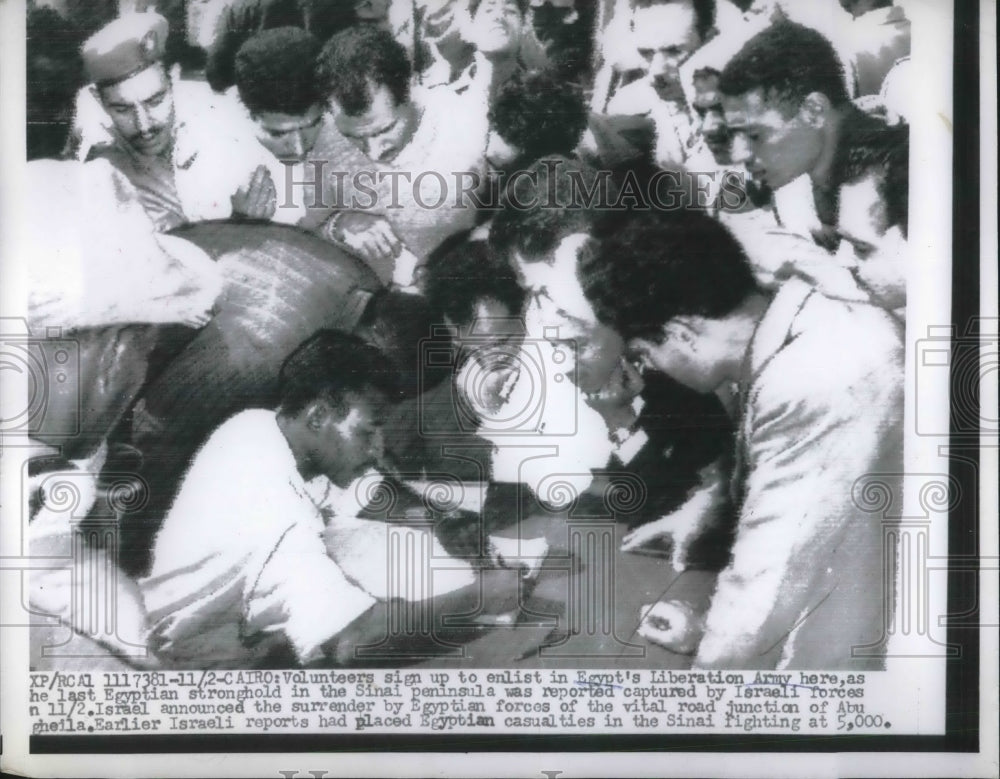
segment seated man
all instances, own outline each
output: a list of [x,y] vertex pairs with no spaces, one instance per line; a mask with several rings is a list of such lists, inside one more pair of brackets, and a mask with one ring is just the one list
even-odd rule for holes
[[306,664],[327,654],[340,631],[375,603],[371,596],[353,584],[328,555],[321,536],[325,525],[320,508],[325,490],[344,490],[382,455],[380,429],[389,395],[394,391],[378,351],[345,334],[323,331],[294,352],[283,367],[278,411],[255,409],[241,412],[219,427],[195,457],[154,544],[151,575],[140,582],[151,628],[150,647],[167,666],[244,667],[266,664],[270,655],[291,650],[293,661]]
[[322,195],[328,210],[312,209],[306,226],[360,255],[387,284],[391,280],[404,287],[411,285],[416,264],[447,237],[475,225],[475,190],[484,182],[487,127],[485,102],[472,96],[462,97],[445,87],[411,91],[411,65],[402,46],[386,31],[359,25],[334,36],[323,49],[318,67],[320,81],[338,111],[329,145],[320,142],[315,149],[316,157],[327,161]]
[[[788,204],[788,209],[813,211],[813,238],[829,255],[829,266],[837,264],[851,270],[864,296],[892,311],[904,305],[908,183],[908,129],[905,125],[891,126],[858,110],[849,100],[840,62],[830,42],[815,30],[790,22],[777,22],[751,38],[723,69],[719,81],[728,128],[733,136],[733,162],[744,162],[751,176],[776,191],[801,180],[812,194]],[[808,216],[781,212],[783,221],[795,215],[801,223],[810,221]],[[791,267],[791,271],[808,278],[812,269]],[[770,247],[760,246],[763,263]]]
[[880,642],[887,604],[881,596],[886,555],[880,518],[862,510],[851,498],[857,481],[868,474],[902,473],[902,340],[897,322],[878,306],[829,299],[801,280],[787,281],[772,298],[757,285],[741,247],[726,229],[706,215],[647,212],[631,215],[624,226],[608,236],[582,271],[586,294],[602,321],[612,322],[647,363],[696,391],[728,394],[733,383],[739,386],[737,467],[732,490],[740,511],[731,561],[720,575],[708,614],[685,623],[684,607],[662,602],[647,609],[641,633],[679,652],[696,652],[694,666],[712,668],[879,668],[884,658],[855,650]]
[[148,491],[146,506],[123,521],[123,565],[133,572],[146,569],[150,538],[168,506],[191,455],[225,419],[248,408],[271,407],[275,401],[281,365],[300,343],[320,329],[354,330],[380,284],[361,261],[307,233],[291,227],[266,223],[213,222],[186,227],[179,235],[209,253],[226,282],[212,321],[193,336],[173,344],[163,338],[159,358],[132,414],[131,441],[144,455],[143,473]]
[[166,20],[155,13],[127,13],[101,29],[84,43],[82,53],[85,73],[91,83],[90,92],[111,123],[105,139],[85,139],[78,156],[82,159],[104,158],[125,175],[138,192],[140,200],[158,230],[164,232],[184,224],[200,220],[226,218],[238,212],[230,198],[248,181],[255,166],[248,155],[254,150],[218,129],[232,120],[230,109],[209,100],[210,91],[188,81],[181,91],[163,61],[168,33]]
[[[451,559],[446,570],[426,572],[431,559],[444,556],[439,547],[428,557],[402,561],[403,570],[391,571],[390,532],[386,524],[353,519],[359,501],[347,488],[382,458],[381,428],[395,381],[380,351],[352,335],[322,330],[293,353],[282,368],[278,410],[245,410],[222,425],[197,454],[154,545],[152,575],[140,581],[150,626],[149,645],[164,665],[172,667],[246,667],[354,661],[358,649],[388,637],[390,602],[400,598],[412,601],[434,599],[435,617],[480,610],[490,613],[507,612],[518,603],[518,572],[485,572],[477,587],[470,566]],[[419,656],[412,631],[389,636],[399,641],[393,662],[398,664],[406,648]]]

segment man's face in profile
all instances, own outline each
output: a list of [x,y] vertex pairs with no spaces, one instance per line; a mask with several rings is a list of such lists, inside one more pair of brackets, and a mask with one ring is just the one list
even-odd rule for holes
[[112,122],[116,132],[123,142],[139,155],[152,157],[164,154],[172,148],[174,137],[174,123],[175,117],[172,84],[162,63],[156,63],[121,82],[96,89],[96,95]]
[[363,394],[349,392],[344,395],[344,409],[330,409],[314,432],[310,455],[315,470],[329,478],[336,485],[343,488],[383,460],[383,440],[381,430],[389,404],[388,398],[381,392],[371,389]]
[[595,311],[585,295],[577,272],[581,250],[585,251],[590,238],[586,233],[574,233],[563,238],[548,257],[529,260],[515,253],[516,265],[524,287],[532,298],[529,304],[528,318],[545,330],[544,336],[552,340],[584,342],[598,322]]
[[731,142],[729,129],[727,125],[721,94],[718,90],[719,74],[713,71],[703,71],[693,77],[695,91],[692,107],[700,122],[700,131],[716,162],[720,164],[727,164],[731,162]]
[[683,385],[702,393],[712,393],[725,381],[725,366],[731,355],[727,334],[717,321],[701,317],[685,316],[672,319],[663,327],[660,339],[646,338],[633,338],[628,344],[630,353],[638,356],[643,365],[663,373]]
[[764,90],[759,88],[738,96],[724,95],[722,99],[726,124],[732,137],[731,157],[734,163],[743,163],[754,180],[767,185],[773,190],[782,187],[802,175],[813,171],[822,153],[824,142],[822,129],[810,115],[804,103],[795,106],[772,95],[765,96]]

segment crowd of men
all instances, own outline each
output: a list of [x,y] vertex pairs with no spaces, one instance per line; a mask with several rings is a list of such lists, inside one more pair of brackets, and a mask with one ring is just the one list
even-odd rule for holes
[[[31,434],[47,456],[32,471],[39,485],[52,471],[93,473],[88,506],[97,500],[102,471],[135,470],[144,495],[139,511],[122,513],[119,564],[137,581],[145,645],[167,667],[223,667],[356,662],[358,648],[380,639],[395,601],[431,601],[440,615],[471,608],[514,621],[560,524],[590,502],[621,525],[620,566],[634,553],[662,556],[663,589],[687,566],[719,569],[707,610],[665,597],[634,612],[638,635],[705,668],[876,668],[891,600],[881,519],[857,498],[866,477],[901,473],[907,211],[909,26],[903,8],[887,0],[803,4],[770,0],[420,0],[230,0],[200,56],[171,62],[171,39],[186,36],[155,10],[125,10],[72,47],[73,25],[48,6],[29,8],[29,160],[28,218],[38,226],[29,319],[36,333],[55,326],[78,344],[80,369],[70,387],[56,388]],[[445,565],[431,588],[403,592],[386,565],[394,524]],[[370,486],[374,477],[431,522],[431,531],[395,521]],[[38,537],[65,530],[42,487],[31,503]],[[431,500],[435,482],[466,485],[447,506]],[[623,477],[642,494],[624,509],[611,498]],[[67,215],[57,231],[44,226],[60,199]],[[532,546],[518,527],[528,521],[547,541]]]

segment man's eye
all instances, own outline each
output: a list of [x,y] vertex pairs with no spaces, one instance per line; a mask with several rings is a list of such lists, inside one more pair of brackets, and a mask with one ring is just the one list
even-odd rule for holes
[[162,93],[154,96],[145,102],[148,107],[156,107],[162,104],[166,98],[166,94]]
[[644,59],[648,60],[652,60],[654,53],[652,49],[638,49],[639,53]]

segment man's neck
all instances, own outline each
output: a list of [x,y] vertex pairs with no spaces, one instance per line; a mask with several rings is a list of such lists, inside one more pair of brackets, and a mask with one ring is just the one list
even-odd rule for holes
[[304,427],[305,422],[297,417],[291,417],[278,411],[276,415],[276,421],[279,429],[286,441],[295,461],[296,468],[304,481],[308,481],[317,475],[309,451],[307,442],[308,434]]
[[758,326],[766,313],[772,298],[763,292],[756,292],[747,297],[740,306],[726,318],[727,326],[728,357],[724,369],[724,382],[737,382],[741,379],[750,348]]

